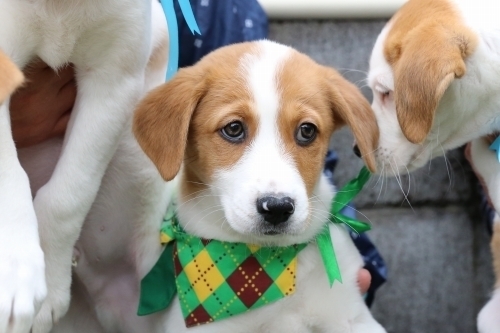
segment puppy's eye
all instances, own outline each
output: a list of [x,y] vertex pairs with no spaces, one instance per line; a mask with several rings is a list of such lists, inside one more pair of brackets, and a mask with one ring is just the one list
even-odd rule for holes
[[314,125],[310,123],[304,123],[299,126],[299,127],[296,134],[296,140],[299,145],[307,145],[311,143],[316,137],[317,133],[317,127]]
[[241,121],[234,121],[224,126],[220,131],[220,132],[223,138],[231,142],[236,143],[242,142],[245,138],[245,131],[244,126]]
[[387,91],[380,92],[381,99],[384,101],[387,99],[392,97],[392,91],[389,90]]

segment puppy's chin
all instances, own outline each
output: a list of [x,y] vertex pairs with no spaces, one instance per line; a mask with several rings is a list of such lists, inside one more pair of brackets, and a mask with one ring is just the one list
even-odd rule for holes
[[250,221],[238,222],[230,219],[226,220],[226,224],[231,228],[238,237],[238,242],[246,243],[264,246],[287,246],[295,244],[310,242],[321,230],[326,220],[318,220],[308,216],[308,219],[300,222],[286,223],[276,226],[271,225],[259,219],[252,223]]
[[[385,174],[391,176],[402,175],[411,173],[427,165],[430,160],[443,155],[447,151],[441,146],[437,146],[431,142],[426,142],[422,144],[420,149],[414,151],[410,156],[404,157],[398,160],[394,159],[390,160],[382,160],[378,162],[377,170],[385,170]],[[412,151],[409,147],[407,151]]]

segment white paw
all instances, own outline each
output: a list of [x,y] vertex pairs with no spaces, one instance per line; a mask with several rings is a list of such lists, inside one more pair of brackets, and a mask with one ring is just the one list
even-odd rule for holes
[[56,323],[65,315],[68,310],[70,301],[71,272],[71,262],[62,261],[60,256],[51,256],[51,258],[46,260],[47,282],[47,296],[34,320],[32,333],[46,333],[50,332],[55,323]]
[[483,307],[478,316],[478,331],[481,333],[496,333],[500,332],[500,290],[497,290],[494,294],[489,302]]
[[0,332],[19,333],[26,333],[30,332],[34,318],[37,312],[46,296],[47,291],[45,282],[44,261],[43,253],[37,241],[29,240],[24,237],[17,238],[11,236],[7,243],[3,242],[7,237],[0,237]]
[[52,207],[59,207],[52,202],[55,196],[45,184],[38,192],[35,198],[34,205],[40,227],[39,229],[42,247],[45,255],[47,291],[47,296],[40,310],[35,319],[32,332],[35,333],[48,333],[61,317],[65,315],[69,307],[70,297],[71,274],[73,247],[79,233],[79,228],[74,226],[76,223],[59,211],[56,212]]
[[38,313],[35,319],[32,332],[35,333],[49,333],[55,324],[65,315],[68,310],[70,298],[69,290],[68,292],[62,292],[55,296],[59,293],[52,293],[52,297],[47,299],[43,304],[41,309]]

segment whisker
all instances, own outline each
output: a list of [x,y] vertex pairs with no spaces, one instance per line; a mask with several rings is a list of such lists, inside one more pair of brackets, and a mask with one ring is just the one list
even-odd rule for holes
[[[206,211],[211,209],[216,208],[216,209],[201,217],[200,220],[204,219],[205,218],[209,215],[218,211],[223,211],[223,209],[221,205],[214,205],[216,206],[211,206],[204,209],[199,212],[200,213],[202,213]],[[184,226],[188,226],[195,217],[191,217],[184,225]]]
[[375,153],[379,148],[378,146],[377,148],[371,151],[366,153],[367,154],[361,154],[362,159],[363,158],[367,155]]
[[187,181],[188,183],[192,183],[194,184],[206,186],[210,188],[216,188],[222,190],[224,189],[219,186],[213,185],[214,184],[209,184],[201,182],[191,181]]
[[[397,182],[403,194],[405,201],[409,204],[410,208],[414,211],[412,206],[408,198],[407,193],[406,194],[402,186],[402,183],[400,175],[399,170],[397,167],[397,163],[393,157],[393,159],[394,163],[396,167],[396,170],[393,166],[391,161],[390,164],[390,165],[392,169],[395,176]],[[397,170],[397,175],[396,173]]]
[[449,185],[447,191],[450,191],[452,187],[452,180],[451,167],[451,163],[449,163],[448,159],[446,156],[445,150],[441,144],[439,144],[440,147],[443,153],[443,157],[444,159],[447,172],[447,173],[449,180]]
[[[368,76],[368,72],[366,71],[361,70],[357,69],[349,68],[337,68],[338,71],[343,73],[344,74],[352,72],[360,73],[366,75],[364,76]],[[365,79],[368,80],[368,78]]]
[[380,189],[376,200],[375,203],[375,204],[378,203],[379,200],[384,186],[384,182],[385,182],[389,181],[385,179],[386,177],[385,172],[386,174],[385,166],[385,162],[382,166],[381,175],[380,173],[379,179],[381,179]]

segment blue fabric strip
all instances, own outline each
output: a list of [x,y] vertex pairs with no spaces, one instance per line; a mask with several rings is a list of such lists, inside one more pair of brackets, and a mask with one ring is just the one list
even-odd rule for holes
[[185,20],[190,30],[194,36],[195,32],[200,35],[201,35],[201,33],[193,13],[193,11],[189,0],[178,0],[179,4]]
[[162,0],[161,3],[166,17],[168,29],[169,37],[169,55],[167,71],[166,76],[166,81],[168,81],[174,76],[177,71],[179,58],[179,44],[177,19],[175,13],[174,9],[173,0]]
[[496,138],[494,142],[490,145],[489,149],[495,151],[496,151],[498,161],[500,162],[500,136]]
[[[178,69],[179,57],[179,40],[178,25],[173,0],[162,0],[161,3],[163,9],[166,17],[168,27],[169,39],[169,55],[166,79],[167,82],[174,76]],[[189,0],[178,0],[182,12],[185,20],[193,34],[195,33],[201,34],[192,10]]]

